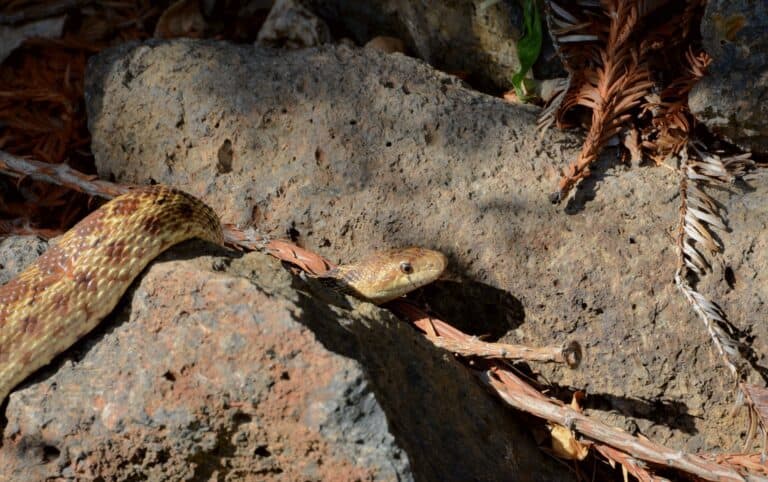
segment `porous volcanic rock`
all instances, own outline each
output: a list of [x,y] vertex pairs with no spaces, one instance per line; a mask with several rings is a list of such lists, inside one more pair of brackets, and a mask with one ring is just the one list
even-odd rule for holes
[[705,50],[714,58],[708,69],[708,74],[697,83],[690,95],[689,104],[694,115],[713,132],[746,150],[768,153],[768,57],[768,36],[764,35],[768,27],[768,3],[761,0],[709,0],[707,4],[701,27],[702,38]]
[[[437,283],[425,293],[427,301],[445,318],[470,333],[500,335],[504,341],[544,346],[578,340],[587,353],[579,370],[546,365],[531,366],[555,386],[587,390],[587,411],[607,422],[636,429],[654,440],[691,451],[737,448],[747,426],[745,413],[733,416],[734,385],[703,327],[672,282],[676,263],[674,240],[679,208],[677,174],[662,168],[627,168],[607,153],[566,206],[553,206],[547,201],[562,168],[575,158],[581,141],[574,135],[551,132],[541,144],[536,131],[537,107],[513,105],[468,89],[463,82],[412,58],[341,46],[288,52],[197,41],[175,41],[126,46],[100,54],[91,62],[86,101],[99,175],[123,182],[173,184],[203,198],[229,222],[254,225],[272,236],[290,236],[335,260],[350,260],[377,248],[417,244],[441,250],[450,257],[453,280]],[[750,333],[757,364],[765,367],[768,348],[766,257],[768,213],[766,173],[759,173],[747,185],[712,193],[728,210],[733,231],[721,234],[725,244],[724,263],[701,291],[722,304],[735,326]]]
[[[262,254],[239,255],[201,242],[189,242],[171,250],[154,262],[101,326],[13,392],[5,406],[0,465],[0,480],[345,480],[561,480],[569,475],[540,452],[504,407],[490,399],[475,379],[449,356],[430,345],[417,332],[382,309],[362,303],[353,312],[330,307],[297,290],[303,288],[276,261]],[[0,245],[5,258],[28,258],[26,253],[40,244],[35,239],[12,239]],[[14,275],[19,263],[0,272],[5,277]]]

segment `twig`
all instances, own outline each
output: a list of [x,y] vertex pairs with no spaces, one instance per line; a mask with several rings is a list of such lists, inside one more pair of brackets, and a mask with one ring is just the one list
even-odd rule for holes
[[21,158],[0,150],[0,171],[13,177],[22,179],[27,178],[69,188],[93,196],[109,199],[126,193],[130,190],[131,186],[117,184],[106,181],[100,180],[93,175],[87,175],[72,168],[65,164],[51,164],[35,160]]
[[[21,158],[0,150],[0,172],[22,180],[26,178],[65,187],[96,197],[111,199],[128,192],[137,187],[132,185],[114,183],[98,179],[93,175],[88,175],[76,170],[65,164],[51,164],[34,160]],[[225,243],[238,249],[249,251],[263,251],[270,242],[269,238],[256,232],[253,228],[242,229],[230,224],[224,224],[223,228]]]
[[554,423],[559,424],[576,431],[590,438],[607,444],[641,460],[677,469],[710,481],[746,481],[744,477],[735,470],[706,460],[699,456],[671,449],[647,440],[636,437],[617,428],[603,424],[586,416],[571,408],[540,394],[536,396],[530,394],[530,387],[508,370],[491,369],[480,376],[482,381],[492,388],[506,402],[513,407]]
[[572,368],[577,367],[581,359],[580,346],[575,341],[564,346],[532,347],[501,343],[491,343],[482,341],[474,337],[469,337],[462,340],[451,339],[427,334],[427,338],[434,344],[439,347],[465,357],[478,357],[492,359],[563,363]]

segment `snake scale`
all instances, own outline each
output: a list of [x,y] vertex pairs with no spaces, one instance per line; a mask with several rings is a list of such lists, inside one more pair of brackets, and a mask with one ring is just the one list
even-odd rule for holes
[[[133,190],[110,201],[86,217],[63,235],[42,255],[19,275],[0,288],[0,403],[4,400],[13,388],[89,332],[112,311],[126,290],[151,260],[173,245],[192,238],[197,238],[223,245],[222,227],[217,214],[200,200],[182,191],[163,186],[150,186]],[[391,300],[435,280],[446,267],[446,257],[441,253],[419,247],[379,252],[357,263],[337,267],[322,276],[327,281],[358,297],[378,304]]]

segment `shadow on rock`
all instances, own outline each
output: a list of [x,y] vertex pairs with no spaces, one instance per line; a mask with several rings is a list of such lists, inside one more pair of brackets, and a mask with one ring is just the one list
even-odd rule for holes
[[564,209],[565,213],[571,215],[577,214],[583,211],[588,203],[595,199],[597,191],[605,178],[610,175],[608,170],[618,168],[619,163],[616,159],[616,154],[612,155],[603,155],[595,162],[590,167],[590,176],[578,183],[574,189],[574,193],[568,200]]
[[515,329],[525,321],[525,312],[522,304],[519,299],[507,292],[483,283],[468,280],[463,282],[447,281],[437,281],[425,287],[417,296],[422,295],[429,303],[430,308],[436,313],[439,318],[466,333],[475,336],[482,336],[485,341],[493,341],[497,340],[509,331]]
[[[632,419],[642,419],[692,435],[698,433],[694,422],[698,417],[688,414],[689,408],[685,403],[677,401],[656,399],[652,400],[601,393],[588,393],[583,405],[587,409],[618,413],[627,418],[624,429],[632,433],[638,433],[639,429]],[[573,392],[572,388],[553,385],[548,387],[553,395],[562,400],[568,400]]]
[[[436,348],[409,326],[390,314],[368,304],[359,304],[357,310],[346,315],[347,323],[343,326],[333,321],[341,318],[334,308],[322,308],[314,298],[302,295],[298,302],[305,315],[300,321],[307,326],[327,349],[358,361],[368,374],[371,390],[386,413],[390,428],[398,443],[408,454],[416,480],[528,480],[529,474],[535,474],[535,480],[562,480],[568,476],[554,464],[548,464],[529,434],[520,429],[520,423],[512,412],[489,396],[473,376],[447,353]],[[455,286],[449,283],[435,289],[448,295]]]

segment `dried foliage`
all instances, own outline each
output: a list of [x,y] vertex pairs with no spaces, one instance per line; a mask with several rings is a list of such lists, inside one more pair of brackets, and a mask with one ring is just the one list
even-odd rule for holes
[[[695,122],[688,108],[688,96],[695,83],[704,75],[711,59],[705,52],[697,51],[696,26],[704,4],[703,0],[679,2],[644,0],[581,0],[567,4],[549,0],[547,18],[552,36],[569,76],[560,93],[542,113],[539,125],[543,132],[555,123],[561,128],[573,126],[575,115],[585,108],[589,110],[588,131],[578,158],[566,169],[551,200],[557,203],[565,198],[578,181],[589,175],[589,166],[611,138],[624,131],[623,142],[634,164],[646,158],[657,165],[676,160],[679,174],[680,214],[676,243],[678,260],[675,276],[676,284],[705,326],[725,365],[738,381],[744,380],[750,367],[737,330],[730,324],[723,309],[697,289],[700,278],[713,272],[724,246],[719,235],[728,230],[725,211],[706,191],[709,187],[728,188],[752,166],[749,154],[713,153],[695,140]],[[740,399],[746,401],[755,422],[765,433],[766,421],[765,415],[742,381]]]
[[[86,173],[95,172],[87,126],[84,97],[84,78],[86,64],[90,56],[107,47],[132,40],[144,40],[152,37],[158,27],[157,36],[212,36],[240,41],[253,41],[266,14],[265,8],[255,8],[247,2],[126,1],[96,2],[85,0],[12,0],[0,3],[0,27],[7,29],[23,29],[29,22],[54,18],[65,21],[61,38],[45,39],[29,38],[0,63],[0,148],[19,156],[28,156],[53,165],[68,165]],[[49,184],[22,179],[14,184],[0,177],[0,218],[3,227],[17,233],[33,231],[56,232],[67,228],[89,211],[88,196]],[[188,4],[200,5],[198,10],[182,8]],[[204,25],[200,28],[201,17]]]
[[[0,7],[0,19],[7,24],[54,15],[67,15],[63,35],[57,39],[28,39],[0,65],[0,123],[3,127],[0,137],[0,148],[18,155],[25,155],[55,165],[65,163],[87,173],[95,171],[89,147],[90,140],[85,113],[84,92],[85,67],[89,56],[116,42],[148,37],[141,27],[140,19],[157,10],[146,2],[115,2],[105,6],[91,2],[49,2],[13,1]],[[65,229],[88,211],[88,196],[47,184],[22,180],[15,184],[0,180],[4,187],[0,192],[0,218],[14,221],[11,225],[34,227],[41,226],[55,230]],[[67,207],[62,216],[62,205]]]
[[[542,133],[555,123],[561,128],[574,127],[587,111],[590,115],[585,121],[588,131],[578,158],[566,168],[554,193],[550,196],[553,202],[561,202],[579,181],[589,175],[590,167],[609,140],[625,129],[646,130],[643,121],[648,122],[650,116],[643,116],[643,106],[655,88],[678,94],[680,90],[679,82],[674,81],[666,86],[652,75],[662,64],[675,65],[675,51],[682,57],[687,50],[679,50],[689,44],[690,25],[702,3],[695,0],[686,3],[673,2],[645,0],[628,1],[620,0],[581,0],[574,2],[548,2],[547,19],[551,35],[568,75],[568,79],[559,95],[553,99],[543,112],[539,122]],[[643,145],[647,148],[660,138],[668,139],[654,132],[645,132],[654,138],[643,139]],[[659,10],[670,19],[665,22],[659,22]],[[675,102],[679,97],[675,95],[666,102]],[[682,4],[684,8],[680,11],[678,3]]]
[[715,230],[725,231],[726,227],[725,214],[718,203],[704,191],[705,186],[728,184],[743,174],[748,162],[748,155],[733,156],[722,159],[718,156],[698,149],[692,145],[696,158],[688,158],[688,149],[683,149],[680,170],[680,219],[677,238],[678,266],[675,275],[676,283],[697,314],[704,322],[708,332],[729,370],[738,378],[743,374],[747,367],[747,362],[741,354],[739,343],[734,339],[735,333],[721,307],[696,290],[697,278],[710,272],[713,265],[712,257],[723,250],[723,245]]

